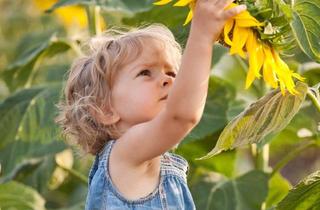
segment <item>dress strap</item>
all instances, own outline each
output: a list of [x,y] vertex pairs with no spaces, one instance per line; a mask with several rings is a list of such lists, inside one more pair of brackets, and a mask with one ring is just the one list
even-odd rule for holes
[[108,141],[102,150],[99,154],[98,157],[99,155],[99,167],[102,167],[108,169],[108,165],[109,161],[108,161],[111,151],[112,147],[115,142],[115,140],[112,140]]
[[106,144],[100,152],[96,155],[93,163],[89,171],[88,182],[89,187],[91,184],[91,182],[95,174],[99,167],[104,167],[106,162],[107,162],[106,160],[109,156],[111,149],[112,146],[115,140],[110,140],[110,141],[106,143]]
[[92,185],[91,184],[91,180],[92,182],[93,177],[96,172],[98,168],[99,163],[99,159],[97,155],[96,154],[93,165],[92,164],[91,168],[89,172],[88,181],[88,186]]
[[166,152],[161,160],[162,169],[165,174],[172,174],[177,175],[183,179],[183,180],[187,181],[187,175],[189,168],[188,162],[181,156],[173,153],[167,152]]

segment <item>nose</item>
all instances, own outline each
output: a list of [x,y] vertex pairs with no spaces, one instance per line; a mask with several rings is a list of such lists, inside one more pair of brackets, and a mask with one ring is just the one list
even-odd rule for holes
[[174,80],[174,78],[168,75],[165,75],[162,80],[161,83],[162,86],[165,86],[172,85],[172,84]]

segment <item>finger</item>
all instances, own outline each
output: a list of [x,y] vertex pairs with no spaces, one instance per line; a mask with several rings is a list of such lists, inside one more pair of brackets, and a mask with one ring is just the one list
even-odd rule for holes
[[225,11],[224,14],[224,18],[227,19],[228,19],[246,10],[246,5],[240,5],[235,7],[234,7]]
[[224,8],[232,3],[234,0],[217,0],[216,5],[217,3],[217,6]]

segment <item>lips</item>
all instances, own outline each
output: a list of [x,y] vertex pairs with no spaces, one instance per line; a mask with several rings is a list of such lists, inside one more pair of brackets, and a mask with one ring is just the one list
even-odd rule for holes
[[167,99],[168,95],[165,96],[160,99],[160,100],[164,100]]

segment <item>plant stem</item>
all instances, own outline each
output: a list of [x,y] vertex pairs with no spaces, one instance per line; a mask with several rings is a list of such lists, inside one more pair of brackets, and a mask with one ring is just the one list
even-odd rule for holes
[[[268,167],[269,161],[269,144],[264,144],[262,148],[259,148],[256,144],[252,144],[251,146],[252,152],[253,157],[254,155],[255,163],[255,168],[261,170],[265,172],[268,172],[269,166]],[[266,202],[264,201],[261,205],[261,210],[265,210],[266,208]]]
[[251,146],[253,156],[255,157],[255,168],[261,170],[265,172],[267,172],[269,168],[268,166],[269,160],[269,144],[265,144],[261,149],[258,148],[256,144],[252,144]]
[[312,146],[314,146],[317,144],[313,141],[311,141],[306,144],[304,144],[300,146],[294,150],[290,152],[281,160],[276,164],[271,174],[270,175],[270,179],[273,176],[282,168],[289,162],[293,159],[300,153],[304,150]]
[[318,111],[320,112],[320,104],[319,100],[315,97],[310,89],[309,88],[307,92],[307,96],[309,96],[309,97]]
[[93,36],[101,33],[100,20],[100,7],[95,5],[88,5],[87,7],[86,5],[86,10],[88,22],[89,31],[91,36]]

